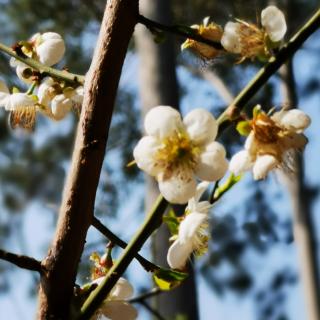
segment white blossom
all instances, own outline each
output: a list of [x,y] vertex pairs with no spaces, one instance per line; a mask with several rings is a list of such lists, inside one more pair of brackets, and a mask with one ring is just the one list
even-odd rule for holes
[[285,18],[283,13],[279,9],[274,6],[269,6],[261,11],[261,27],[256,26],[255,24],[251,24],[241,20],[237,20],[237,22],[228,22],[225,26],[221,41],[222,46],[228,51],[232,53],[241,55],[242,59],[249,58],[253,58],[257,56],[268,56],[271,54],[267,38],[274,43],[273,46],[278,42],[282,40],[287,30]]
[[57,33],[53,32],[47,32],[42,34],[38,33],[32,36],[31,41],[34,45],[34,49],[37,56],[37,60],[46,65],[51,66],[59,62],[63,58],[65,51],[65,45],[64,41],[61,36]]
[[[119,278],[119,279],[107,297],[91,319],[92,320],[108,319],[113,320],[122,320],[124,319],[129,320],[133,320],[137,318],[137,310],[129,303],[125,301],[133,296],[133,288],[131,284],[127,280],[123,278]],[[100,277],[92,282],[93,283],[99,284],[103,281],[104,277]]]
[[31,84],[33,81],[32,77],[27,77],[26,75],[26,71],[31,70],[31,68],[29,66],[22,62],[12,57],[10,60],[10,66],[14,68],[16,68],[16,73],[19,79],[28,84]]
[[288,169],[292,172],[295,168],[292,167],[292,152],[302,150],[306,144],[307,140],[302,131],[307,128],[312,121],[302,110],[293,109],[288,111],[283,110],[275,113],[270,117],[262,112],[252,121],[252,129],[245,143],[245,148],[234,155],[230,161],[229,170],[237,175],[251,169],[253,170],[253,175],[255,180],[264,179],[271,170],[278,168]]
[[37,101],[31,96],[24,93],[19,92],[10,94],[9,89],[3,81],[0,81],[0,107],[4,107],[6,111],[10,111],[10,124],[12,128],[16,128],[16,127],[20,126],[28,130],[32,130],[34,126],[35,122],[36,114],[36,105]]
[[64,89],[56,82],[52,78],[48,78],[43,81],[39,87],[37,92],[39,103],[42,107],[41,111],[49,117],[55,120],[61,120],[73,109],[79,113],[82,104],[83,98],[83,87],[81,86],[74,88],[68,87]]
[[208,187],[209,183],[207,182],[202,182],[197,186],[197,190],[195,196],[189,200],[186,210],[186,215],[184,219],[180,224],[178,234],[176,239],[168,250],[167,259],[169,266],[174,269],[182,269],[184,268],[189,257],[193,252],[200,254],[206,251],[208,239],[207,231],[208,219],[208,212],[212,205],[207,201],[199,201],[201,196]]
[[144,124],[147,135],[140,140],[134,150],[133,154],[138,167],[157,179],[160,191],[169,202],[182,204],[187,202],[194,194],[196,189],[196,177],[204,180],[213,181],[223,178],[229,164],[225,158],[225,151],[223,146],[214,140],[217,134],[217,124],[215,118],[207,111],[203,109],[196,109],[192,111],[182,120],[179,112],[168,106],[158,106],[149,111],[145,118]]

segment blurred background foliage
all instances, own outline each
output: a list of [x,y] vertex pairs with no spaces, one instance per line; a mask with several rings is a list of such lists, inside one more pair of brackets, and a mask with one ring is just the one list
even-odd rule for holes
[[[212,241],[207,255],[198,261],[199,270],[214,293],[223,297],[230,292],[247,299],[251,299],[256,307],[254,319],[289,319],[285,302],[290,287],[297,285],[298,277],[298,265],[274,264],[267,282],[256,281],[260,271],[251,268],[251,264],[266,259],[269,251],[278,246],[291,246],[293,241],[291,215],[283,219],[272,204],[281,198],[280,190],[272,194],[264,192],[271,186],[266,182],[254,183],[249,179],[244,179],[245,199],[228,199],[229,203],[218,205],[216,210],[220,213],[212,218],[211,228]],[[60,123],[53,123],[39,116],[35,132],[30,135],[10,130],[7,124],[7,114],[1,109],[0,116],[0,199],[1,203],[0,224],[0,247],[13,249],[26,254],[34,253],[40,258],[45,254],[54,229],[63,185],[71,154],[77,120],[76,116],[70,116]],[[67,66],[72,72],[84,74],[89,66],[105,3],[103,0],[79,1],[0,0],[0,18],[1,42],[8,44],[28,38],[35,32],[53,30],[62,34],[67,44],[66,58],[59,66]],[[97,195],[96,213],[104,221],[119,215],[119,208],[123,208],[123,201],[129,201],[130,194],[143,184],[143,175],[134,167],[125,167],[132,159],[132,150],[140,135],[141,122],[135,73],[137,61],[134,42],[132,43],[121,82],[107,148],[107,154]],[[211,99],[218,96],[213,87],[204,80],[203,71],[212,70],[226,84],[231,95],[236,95],[262,64],[248,61],[230,68],[234,62],[231,58],[220,58],[212,64],[207,64],[190,54],[178,52],[182,40],[177,38],[175,43],[177,56],[177,69],[180,82],[181,102],[191,96],[194,89],[204,95],[196,101],[202,101],[216,116],[228,104],[222,99]],[[172,5],[175,23],[189,25],[201,22],[204,17],[209,16],[215,21],[222,24],[232,17],[257,21],[260,11],[267,5],[268,1],[240,0],[231,1],[173,0]],[[24,226],[31,217],[25,213],[29,210],[40,210],[49,220],[44,243],[38,244],[42,250],[36,251],[27,247],[31,240],[25,238]],[[287,8],[287,17],[291,11],[290,34],[307,19],[318,5],[318,1],[295,0],[291,1],[275,1],[280,8]],[[249,108],[258,103],[271,108],[275,100],[279,102],[279,75],[276,75],[250,102]],[[320,81],[318,72],[310,72],[298,90],[299,99],[308,99],[319,92]],[[14,289],[15,283],[8,274],[20,272],[5,262],[0,261],[0,299]],[[8,64],[8,57],[0,54],[0,77],[10,84],[21,86]],[[235,135],[234,130],[230,129],[221,137],[231,155],[242,143]],[[309,44],[302,49],[306,58],[320,54],[320,47]],[[133,193],[139,202],[136,225],[143,219],[143,193]],[[96,236],[83,257],[93,248],[102,251],[105,244],[104,239]],[[81,280],[88,277],[88,261],[83,259]],[[25,289],[34,294],[36,290],[36,281],[27,281]],[[310,204],[316,198],[319,186],[313,186],[312,192],[308,193]],[[34,233],[40,225],[34,220]],[[120,225],[117,230],[121,236],[123,229]],[[200,73],[194,73],[195,67]]]

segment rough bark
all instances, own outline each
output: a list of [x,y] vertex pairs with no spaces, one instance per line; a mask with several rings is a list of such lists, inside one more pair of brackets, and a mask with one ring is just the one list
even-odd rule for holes
[[[135,37],[140,61],[140,94],[142,102],[142,112],[144,116],[152,107],[159,105],[169,105],[178,108],[179,102],[179,96],[178,87],[175,69],[175,56],[172,38],[168,35],[166,41],[161,44],[156,44],[151,33],[143,26],[139,26]],[[155,297],[155,307],[165,319],[170,319],[179,314],[185,314],[189,319],[198,320],[198,312],[196,298],[195,280],[193,270],[190,270],[190,277],[182,286],[175,290]],[[142,0],[140,3],[140,13],[156,21],[167,24],[171,24],[170,1],[166,0]],[[160,265],[167,265],[166,258],[169,243],[168,240],[170,236],[166,226],[162,226],[157,232],[153,240],[153,250],[155,262]],[[146,177],[146,196],[145,205],[147,213],[152,206],[159,192],[157,187],[157,183],[151,177]]]
[[41,282],[39,294],[38,319],[68,319],[75,278],[78,265],[85,242],[87,230],[91,223],[97,186],[104,157],[107,138],[121,71],[127,48],[135,26],[138,12],[138,0],[109,0],[106,7],[94,56],[85,83],[85,93],[80,120],[78,127],[71,165],[64,190],[57,228],[52,244],[47,256],[42,262],[42,266],[46,271],[41,278]]

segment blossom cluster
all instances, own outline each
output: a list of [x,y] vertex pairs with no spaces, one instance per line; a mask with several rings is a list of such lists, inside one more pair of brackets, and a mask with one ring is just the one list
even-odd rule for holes
[[269,6],[261,11],[261,26],[238,19],[235,22],[231,21],[227,22],[224,28],[213,22],[210,22],[208,17],[204,19],[202,24],[198,25],[192,25],[191,28],[204,38],[221,44],[223,49],[217,49],[203,43],[188,38],[182,45],[181,50],[190,49],[204,59],[212,59],[227,52],[240,56],[240,62],[246,59],[252,59],[256,58],[264,59],[271,56],[274,49],[280,46],[287,29],[286,21],[283,13],[276,6]]
[[[10,64],[16,71],[18,78],[25,83],[31,86],[27,92],[19,92],[18,88],[13,88],[12,93],[5,83],[0,80],[0,107],[3,107],[10,112],[10,124],[12,128],[21,127],[27,130],[32,130],[35,126],[37,111],[50,118],[57,121],[62,119],[72,110],[79,112],[82,104],[83,96],[83,87],[57,80],[50,77],[44,78],[37,72],[24,63],[12,58]],[[47,32],[42,34],[38,33],[34,35],[27,41],[18,42],[16,50],[20,50],[22,54],[35,60],[47,66],[51,66],[56,64],[62,60],[65,52],[65,46],[64,41],[59,34],[52,32]]]
[[194,109],[182,119],[178,111],[168,106],[158,106],[151,109],[145,117],[144,126],[146,134],[138,143],[133,152],[137,166],[155,178],[158,182],[160,192],[169,203],[184,204],[188,202],[184,215],[180,220],[177,233],[172,236],[173,243],[169,249],[167,257],[168,263],[173,269],[183,269],[189,257],[193,252],[200,256],[206,251],[208,239],[207,227],[208,223],[208,213],[212,205],[207,201],[200,201],[201,196],[208,187],[210,181],[218,181],[224,177],[228,169],[233,174],[238,175],[252,168],[255,180],[265,178],[270,170],[278,169],[294,170],[292,156],[294,152],[302,150],[308,141],[302,132],[310,125],[311,120],[303,111],[296,109],[280,111],[266,114],[259,105],[254,108],[253,119],[241,122],[246,128],[247,139],[243,150],[235,154],[228,163],[224,146],[215,140],[218,130],[217,122],[211,113],[204,109]]

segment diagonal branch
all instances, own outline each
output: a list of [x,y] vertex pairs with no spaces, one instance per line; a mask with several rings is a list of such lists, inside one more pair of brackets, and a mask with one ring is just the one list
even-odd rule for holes
[[1,51],[20,61],[29,66],[32,68],[37,70],[43,74],[43,76],[47,75],[51,75],[53,77],[69,82],[81,84],[84,84],[84,76],[67,72],[67,71],[55,69],[47,66],[31,58],[19,55],[12,49],[4,44],[0,43],[0,51]]
[[[95,228],[113,243],[124,249],[128,246],[128,244],[116,235],[104,225],[102,223],[98,218],[94,217],[93,216],[92,226]],[[159,267],[148,260],[146,259],[138,253],[137,254],[136,252],[135,257],[139,262],[144,269],[148,272],[153,272],[160,268]]]
[[7,261],[23,269],[34,271],[41,273],[43,272],[43,269],[41,265],[41,262],[31,257],[25,255],[21,255],[13,253],[0,249],[0,259]]
[[140,14],[138,17],[139,24],[140,23],[144,25],[152,32],[160,30],[185,38],[187,38],[195,40],[195,41],[203,43],[212,47],[219,50],[224,50],[220,42],[216,42],[205,38],[195,32],[195,30],[189,27],[182,26],[174,26],[176,25],[171,26],[162,24],[149,19]]

